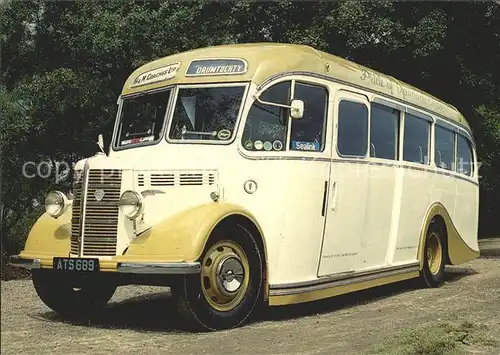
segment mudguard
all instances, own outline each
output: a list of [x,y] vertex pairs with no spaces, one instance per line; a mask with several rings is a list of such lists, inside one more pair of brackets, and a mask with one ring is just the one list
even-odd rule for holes
[[424,220],[425,222],[420,235],[418,259],[420,263],[420,270],[423,266],[423,257],[426,234],[430,223],[435,216],[441,216],[443,219],[446,226],[448,243],[448,254],[450,262],[453,266],[459,264],[478,258],[480,254],[479,250],[472,249],[462,238],[454,225],[452,220],[449,214],[445,208],[441,203],[434,203],[429,209]]
[[40,259],[43,265],[52,265],[52,257],[57,256],[68,256],[70,252],[71,222],[71,214],[72,216],[71,206],[69,206],[67,211],[63,215],[56,219],[45,213],[36,221],[29,233],[26,241],[24,249],[19,255],[19,257],[29,259]]
[[[212,231],[218,223],[227,217],[237,215],[245,217],[255,225],[261,235],[263,235],[259,225],[253,215],[248,211],[240,206],[229,203],[209,203],[190,208],[170,217],[142,233],[133,240],[123,256],[117,256],[114,260],[120,262],[146,261],[157,262],[192,262],[198,260],[202,254],[208,239]],[[262,241],[265,249],[265,241]],[[267,255],[265,250],[263,254]]]

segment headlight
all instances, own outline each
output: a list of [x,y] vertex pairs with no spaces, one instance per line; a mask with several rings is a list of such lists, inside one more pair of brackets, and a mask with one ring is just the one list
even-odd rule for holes
[[63,214],[66,210],[69,204],[69,201],[63,193],[59,191],[51,191],[46,195],[45,202],[45,209],[48,214],[53,217],[57,218]]
[[142,202],[142,198],[136,191],[126,190],[121,196],[119,202],[119,206],[122,213],[127,217],[131,219],[134,219],[138,217],[142,211],[143,204]]

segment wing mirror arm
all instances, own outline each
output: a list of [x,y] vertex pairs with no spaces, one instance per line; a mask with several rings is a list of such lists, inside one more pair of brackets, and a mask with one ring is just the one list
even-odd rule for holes
[[[104,149],[104,142],[102,134],[99,134],[98,137],[98,139],[96,143],[98,146],[100,150],[103,154],[107,155]],[[99,152],[98,154],[100,154]]]
[[254,95],[254,99],[260,103],[266,105],[278,107],[286,108],[290,109],[290,116],[295,119],[300,119],[303,117],[304,111],[304,103],[302,100],[294,99],[292,100],[290,105],[287,105],[270,102],[259,99],[261,98],[257,95]]

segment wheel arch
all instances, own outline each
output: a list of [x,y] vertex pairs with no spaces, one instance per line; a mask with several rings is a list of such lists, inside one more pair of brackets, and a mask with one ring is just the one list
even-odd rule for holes
[[431,223],[442,223],[444,227],[446,239],[445,242],[446,262],[453,265],[460,264],[479,257],[479,251],[473,250],[464,240],[460,235],[452,221],[451,217],[445,207],[440,202],[434,202],[429,208],[424,218],[419,239],[418,252],[417,258],[418,258],[420,270],[423,268],[423,256],[426,238],[428,229]]

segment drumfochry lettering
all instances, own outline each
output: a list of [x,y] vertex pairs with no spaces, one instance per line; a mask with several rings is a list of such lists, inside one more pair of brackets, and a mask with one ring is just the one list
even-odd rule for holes
[[242,74],[246,73],[247,69],[247,64],[245,60],[239,59],[212,59],[210,60],[194,60],[190,63],[185,75],[188,76],[221,75],[227,75]]

